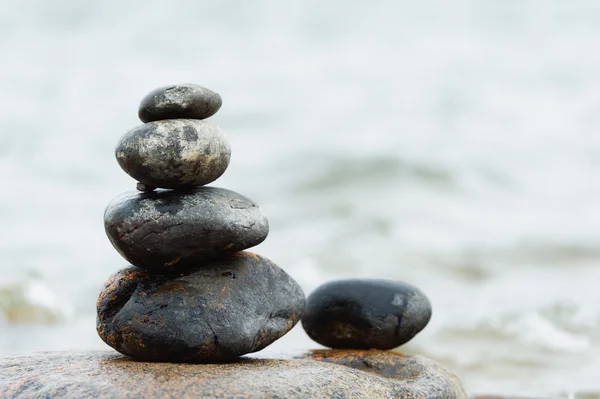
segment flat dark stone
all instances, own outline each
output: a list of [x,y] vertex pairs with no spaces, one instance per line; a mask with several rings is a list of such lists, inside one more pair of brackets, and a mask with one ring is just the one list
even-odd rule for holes
[[305,311],[302,321],[303,328],[314,341],[332,348],[348,348],[361,349],[365,348],[390,349],[397,347],[409,341],[427,325],[432,315],[431,305],[427,297],[417,288],[404,283],[388,280],[356,279],[335,281],[320,286],[308,297]]
[[105,230],[112,244],[125,259],[134,265],[154,272],[165,273],[182,270],[189,266],[195,266],[200,262],[252,247],[264,241],[269,231],[268,220],[253,201],[231,190],[213,187],[200,187],[184,191],[162,190],[146,192],[133,191],[124,193],[112,200],[107,207],[104,216]]
[[225,136],[218,127],[203,121],[188,119],[171,119],[162,121],[150,122],[131,129],[118,142],[115,152],[116,158],[122,169],[132,177],[147,187],[174,188],[183,188],[204,185],[214,181],[224,173],[229,164],[231,153],[230,144]]
[[466,399],[467,395],[457,377],[445,367],[423,356],[402,354],[389,351],[346,351],[342,353],[329,353],[325,350],[298,356],[286,354],[273,358],[264,358],[261,353],[225,364],[156,363],[133,361],[115,352],[103,351],[83,352],[44,352],[0,358],[0,398],[105,398],[142,399],[167,398],[190,399],[206,398],[219,399],[333,399]]
[[176,119],[180,118],[189,119],[205,119],[215,114],[220,108],[222,104],[222,99],[220,95],[208,89],[198,85],[192,84],[181,84],[177,85],[167,86],[155,89],[146,95],[141,101],[138,112],[138,116],[142,122],[147,122],[168,119]]
[[122,270],[112,276],[105,285],[97,301],[97,330],[103,341],[120,352],[139,360],[203,363],[227,361],[243,355],[261,350],[288,332],[297,322],[301,316],[305,302],[304,293],[295,280],[266,258],[249,252],[239,252],[228,257],[203,264],[195,270],[169,276],[152,274],[139,268],[131,267]]

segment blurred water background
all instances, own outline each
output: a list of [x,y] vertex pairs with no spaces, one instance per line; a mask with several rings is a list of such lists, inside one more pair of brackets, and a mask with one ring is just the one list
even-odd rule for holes
[[[95,333],[95,299],[107,277],[126,264],[105,237],[101,215],[109,199],[136,186],[114,160],[114,147],[120,135],[137,124],[137,104],[153,87],[184,82],[201,84],[221,93],[225,105],[211,120],[226,131],[233,147],[231,167],[214,185],[233,189],[257,201],[270,220],[271,236],[255,250],[278,263],[300,282],[307,293],[329,279],[360,276],[398,278],[421,287],[433,301],[434,315],[429,327],[402,350],[424,354],[447,364],[461,376],[470,391],[568,396],[575,391],[600,391],[600,265],[600,3],[594,0],[420,1],[329,2],[233,1],[116,1],[89,2],[28,0],[2,3],[0,18],[0,159],[0,355],[46,350],[107,348]],[[299,326],[273,346],[278,350],[314,347]]]

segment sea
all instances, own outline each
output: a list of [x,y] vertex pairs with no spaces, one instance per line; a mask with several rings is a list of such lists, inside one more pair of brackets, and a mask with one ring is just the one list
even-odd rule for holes
[[[136,186],[115,161],[114,148],[121,135],[141,123],[137,118],[138,101],[153,88],[176,83],[197,83],[221,94],[224,106],[210,121],[222,127],[232,144],[232,160],[224,176],[211,185],[234,190],[256,201],[270,220],[270,237],[252,250],[276,262],[299,282],[307,294],[326,281],[344,278],[386,278],[404,281],[421,288],[432,301],[433,318],[424,331],[399,350],[426,355],[448,366],[460,376],[469,392],[544,396],[554,398],[590,398],[600,391],[600,4],[597,0],[433,0],[315,1],[120,1],[25,0],[1,2],[0,25],[0,356],[36,351],[108,349],[95,332],[95,300],[107,277],[128,264],[110,245],[103,228],[103,210],[111,198]],[[267,350],[280,351],[316,348],[299,325]]]

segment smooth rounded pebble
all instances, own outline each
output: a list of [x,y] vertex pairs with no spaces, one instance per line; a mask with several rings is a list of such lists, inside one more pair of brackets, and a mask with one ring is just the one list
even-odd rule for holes
[[43,398],[113,398],[142,399],[167,398],[190,399],[202,398],[223,399],[263,399],[267,398],[306,399],[466,399],[467,395],[457,377],[450,371],[436,362],[419,355],[408,355],[387,351],[347,351],[343,353],[326,353],[338,351],[318,351],[297,357],[285,354],[276,358],[263,359],[263,352],[228,364],[155,363],[132,361],[114,352],[103,351],[71,352],[48,352],[11,356],[0,359],[0,397],[20,399],[36,397]]
[[171,119],[167,120],[146,123],[130,130],[118,142],[115,152],[118,163],[125,172],[145,186],[165,188],[183,188],[208,184],[219,178],[228,167],[231,155],[230,143],[218,127],[204,121],[189,119]]
[[249,252],[239,252],[228,257],[208,262],[195,270],[167,276],[152,274],[139,268],[131,267],[121,270],[109,279],[99,296],[97,303],[97,332],[104,341],[118,351],[139,360],[156,361],[197,362],[201,363],[227,361],[245,354],[261,350],[288,332],[297,322],[301,316],[305,303],[304,293],[295,280],[266,258]]
[[348,348],[361,349],[365,348],[390,349],[397,347],[409,341],[427,325],[432,315],[431,305],[427,297],[417,288],[404,283],[387,280],[356,279],[335,281],[320,286],[308,297],[305,311],[302,321],[303,328],[314,341],[332,348]]
[[193,84],[180,84],[178,85],[166,86],[155,89],[146,95],[142,100],[139,106],[138,115],[142,122],[148,122],[167,119],[177,119],[181,118],[190,119],[205,119],[215,114],[220,108],[222,104],[222,99],[219,94],[201,86]]
[[201,187],[185,191],[161,190],[150,192],[131,191],[121,194],[110,202],[105,211],[104,218],[105,230],[112,244],[125,259],[136,266],[156,272],[169,272],[196,265],[200,262],[252,247],[264,241],[269,231],[269,222],[256,203],[242,195],[230,190],[213,187]]

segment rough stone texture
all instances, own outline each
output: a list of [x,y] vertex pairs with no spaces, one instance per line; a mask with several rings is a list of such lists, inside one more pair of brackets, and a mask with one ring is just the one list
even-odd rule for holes
[[308,298],[302,322],[303,328],[312,339],[323,345],[334,348],[350,348],[361,349],[366,348],[391,349],[406,343],[425,327],[431,318],[431,305],[426,296],[415,287],[397,281],[363,279],[365,280],[343,280],[331,282],[318,287]]
[[231,153],[230,144],[225,136],[218,127],[203,121],[188,119],[172,119],[146,123],[130,130],[118,142],[115,152],[117,160],[122,169],[132,177],[146,186],[166,188],[182,188],[207,184],[219,178],[225,171],[229,164]]
[[192,84],[180,84],[178,85],[168,86],[157,88],[146,95],[141,101],[138,112],[138,116],[142,122],[147,122],[168,119],[186,118],[193,119],[205,119],[215,114],[220,108],[222,104],[222,99],[220,95],[208,89],[198,85]]
[[[477,395],[469,397],[472,399],[543,399],[541,398],[535,398],[527,396],[528,397],[520,396],[513,396],[493,395]],[[599,396],[593,396],[595,397],[590,397],[589,399],[597,398]],[[579,396],[575,398],[578,399],[586,399],[582,397],[580,398]],[[549,398],[544,398],[547,399],[551,399]]]
[[104,216],[105,230],[111,242],[120,254],[133,265],[157,272],[167,272],[197,265],[198,262],[249,248],[260,243],[267,237],[269,229],[268,221],[257,205],[249,199],[233,191],[214,187],[202,187],[185,191],[160,190],[155,192],[127,192],[117,197],[108,205]]
[[100,336],[106,343],[121,353],[140,360],[158,361],[207,362],[220,362],[263,349],[289,331],[300,319],[305,303],[304,292],[292,278],[268,259],[250,252],[241,252],[203,265],[196,270],[170,276],[151,274],[139,268],[131,267],[119,271],[107,281],[97,301],[97,329]]
[[305,399],[358,398],[381,399],[467,399],[459,381],[451,372],[434,362],[420,356],[406,356],[390,352],[373,356],[369,353],[348,355],[378,366],[369,370],[352,368],[356,363],[340,365],[320,360],[310,353],[307,359],[291,359],[287,357],[279,359],[241,359],[235,363],[210,365],[134,362],[112,352],[50,352],[0,358],[0,397],[25,398],[59,397],[64,398],[175,398],[252,399],[256,398]]
[[401,393],[400,397],[415,398],[464,398],[465,393],[457,377],[452,373],[431,360],[419,355],[408,355],[396,352],[377,350],[315,350],[303,354],[297,358],[309,359],[344,366],[396,380],[402,381],[408,384],[401,388]]

